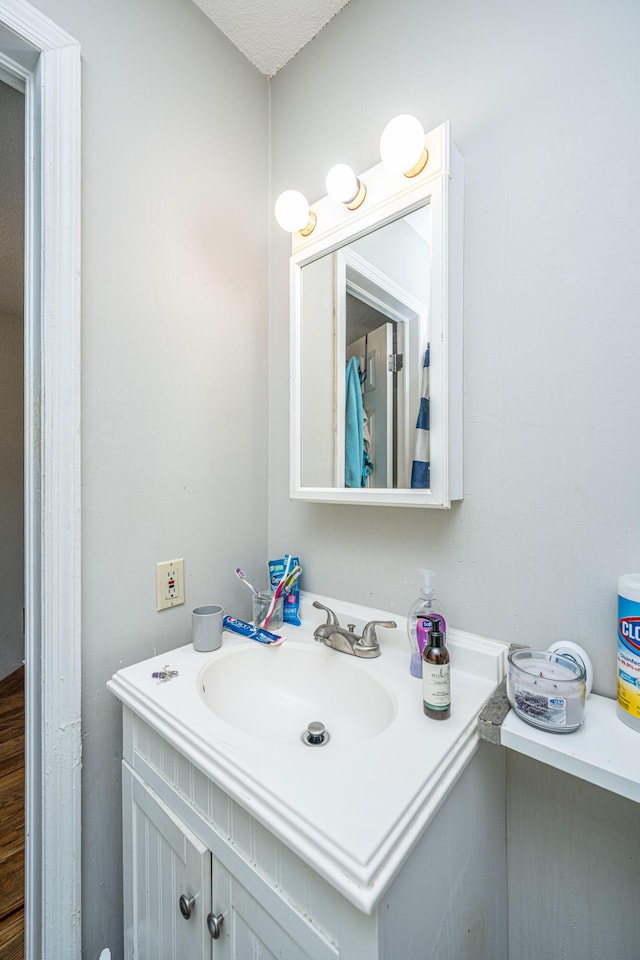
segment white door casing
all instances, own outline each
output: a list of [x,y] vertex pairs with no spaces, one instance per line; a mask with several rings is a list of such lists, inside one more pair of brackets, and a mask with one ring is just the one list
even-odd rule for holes
[[80,800],[81,750],[80,727],[80,49],[77,42],[24,0],[0,0],[0,65],[24,84],[26,133],[25,224],[25,542],[26,845],[25,956],[29,960],[79,960],[81,952],[80,905]]

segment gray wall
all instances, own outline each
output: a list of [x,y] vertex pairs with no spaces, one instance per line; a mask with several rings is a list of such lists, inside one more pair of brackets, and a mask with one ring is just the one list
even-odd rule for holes
[[[401,613],[407,612],[419,585],[417,566],[437,570],[439,592],[454,626],[506,641],[545,646],[557,638],[582,642],[594,659],[597,691],[614,696],[617,576],[640,567],[638,532],[640,528],[640,450],[635,423],[640,404],[638,303],[640,299],[640,178],[638,162],[640,7],[635,0],[570,0],[472,3],[467,0],[354,0],[272,81],[272,195],[288,187],[300,188],[313,201],[324,195],[325,172],[339,160],[361,172],[378,161],[377,141],[386,122],[401,111],[417,114],[427,130],[448,119],[465,161],[464,320],[465,374],[464,499],[449,512],[294,503],[287,500],[287,431],[277,429],[276,416],[287,404],[289,237],[272,226],[270,551],[290,548],[300,554],[307,589]],[[636,957],[640,925],[629,899],[639,847],[627,844],[634,808],[594,787],[523,760],[508,766],[511,959],[540,955],[535,947],[563,943],[562,958]],[[537,805],[548,789],[557,845],[536,848]],[[531,930],[528,912],[531,898],[544,942]],[[518,872],[521,858],[537,849],[525,876]],[[582,842],[597,860],[598,869],[578,850]]]
[[23,623],[24,590],[23,481],[24,444],[23,439],[23,285],[24,209],[24,95],[0,80],[0,262],[0,435],[2,442],[0,487],[0,678],[7,676],[21,665],[24,654]]
[[[83,682],[83,954],[92,960],[108,945],[115,960],[122,954],[120,824],[120,706],[105,689],[106,680],[120,667],[189,641],[191,608],[215,600],[242,616],[249,615],[248,592],[232,574],[240,563],[251,577],[266,576],[266,483],[267,203],[268,85],[193,3],[182,0],[138,0],[134,3],[63,0],[35,0],[39,8],[80,42],[82,50],[82,255]],[[185,559],[186,604],[160,613],[155,610],[155,562],[177,557]]]
[[507,865],[509,917],[509,960],[635,960],[639,957],[638,942],[640,931],[636,896],[640,853],[640,837],[638,831],[638,804],[519,754],[509,754],[507,761],[508,796],[507,805]]
[[427,130],[448,119],[465,162],[464,319],[465,377],[464,500],[448,512],[289,503],[283,464],[287,464],[287,433],[275,423],[287,402],[289,237],[272,225],[271,446],[269,544],[276,553],[289,544],[301,557],[308,589],[405,613],[420,586],[416,567],[434,568],[440,594],[454,626],[507,641],[547,644],[558,638],[583,642],[595,662],[597,690],[614,695],[616,579],[620,573],[638,569],[640,445],[635,441],[634,420],[640,405],[639,353],[640,233],[637,139],[640,8],[636,0],[569,0],[471,3],[466,0],[353,0],[272,82],[272,196],[289,186],[303,190],[312,202],[325,194],[324,177],[331,164],[343,159],[360,172],[378,161],[378,140],[386,121],[399,112],[416,113]]

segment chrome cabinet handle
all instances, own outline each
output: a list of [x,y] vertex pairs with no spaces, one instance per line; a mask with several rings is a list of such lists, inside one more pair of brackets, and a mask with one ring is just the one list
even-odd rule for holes
[[216,916],[211,912],[207,917],[207,926],[212,939],[218,939],[221,934],[221,929],[224,918],[222,913]]
[[189,920],[191,917],[195,904],[196,896],[189,897],[184,894],[182,894],[179,899],[179,905],[180,911],[184,919]]

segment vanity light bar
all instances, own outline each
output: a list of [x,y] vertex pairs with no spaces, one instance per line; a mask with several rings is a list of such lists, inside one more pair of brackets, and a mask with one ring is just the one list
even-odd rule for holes
[[[419,120],[411,115],[403,114],[392,119],[383,130],[380,141],[380,154],[382,162],[390,171],[412,178],[418,175],[427,165],[429,155],[424,145],[425,135],[423,127]],[[276,220],[282,228],[292,233],[298,232],[304,237],[309,236],[316,227],[317,219],[303,194],[295,190],[288,190],[280,194],[275,205]],[[359,209],[366,197],[366,186],[346,163],[338,163],[331,168],[326,179],[327,195],[351,210]]]

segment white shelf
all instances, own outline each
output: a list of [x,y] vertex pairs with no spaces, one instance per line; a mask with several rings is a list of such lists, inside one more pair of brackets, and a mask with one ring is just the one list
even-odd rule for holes
[[501,745],[640,803],[640,732],[636,732],[618,718],[615,701],[592,694],[586,704],[585,722],[578,731],[568,734],[555,734],[540,730],[524,722],[511,709],[503,723],[501,729]]

